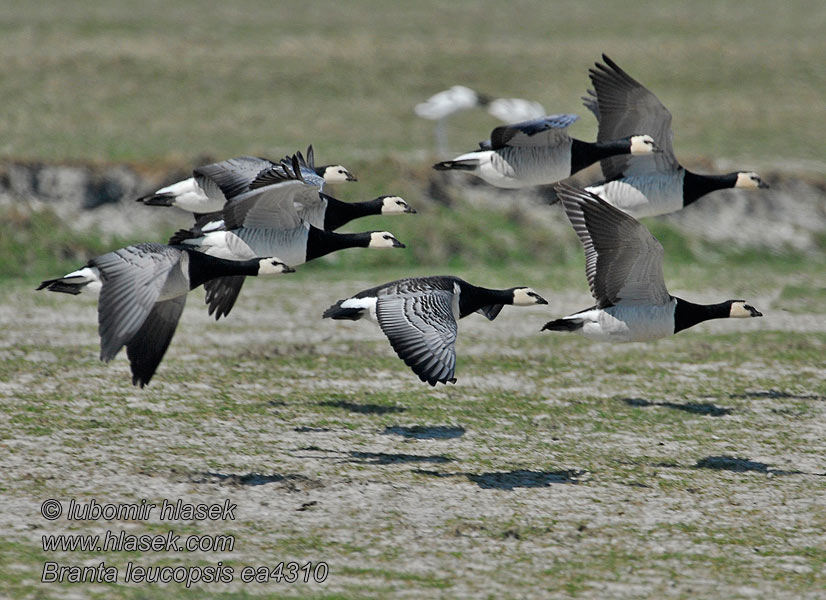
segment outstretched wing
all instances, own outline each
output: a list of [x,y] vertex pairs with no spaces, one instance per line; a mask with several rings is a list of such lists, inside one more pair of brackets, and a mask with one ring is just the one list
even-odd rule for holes
[[205,190],[208,197],[223,197],[228,200],[248,190],[250,184],[262,170],[269,168],[273,163],[266,159],[249,156],[241,156],[199,167],[193,170],[193,175],[201,188]]
[[663,248],[645,227],[628,214],[610,205],[594,194],[563,184],[558,184],[555,188],[570,221],[584,247],[586,259],[586,273],[592,294],[596,300],[598,308],[605,308],[618,303],[664,305],[671,299],[664,281],[662,268]]
[[458,329],[453,310],[454,292],[442,289],[423,289],[419,287],[401,285],[380,291],[376,305],[376,315],[380,326],[398,355],[422,380],[432,385],[453,381],[456,360],[455,343]]
[[662,151],[649,155],[632,157],[628,155],[620,155],[607,158],[600,161],[605,179],[611,179],[623,173],[632,158],[637,173],[641,173],[647,170],[665,171],[679,168],[672,146],[673,134],[671,127],[672,115],[655,95],[629,75],[603,53],[605,64],[597,63],[588,71],[594,90],[588,90],[588,96],[583,97],[584,103],[597,117],[599,122],[598,141],[608,141],[635,135],[649,134]]
[[114,357],[123,345],[129,343],[143,325],[158,299],[170,272],[184,259],[181,251],[161,244],[143,243],[117,250],[93,259],[90,263],[99,269],[102,282],[98,311],[99,329],[101,340],[101,360],[108,362]]
[[212,315],[214,312],[216,320],[228,315],[237,299],[245,279],[244,275],[238,275],[234,276],[229,276],[212,279],[204,283],[205,293],[205,301],[208,306],[208,314]]
[[127,352],[133,376],[133,384],[142,387],[149,383],[168,348],[175,331],[186,302],[186,294],[155,303],[151,311],[138,331],[126,345]]
[[574,123],[579,117],[574,114],[558,114],[502,126],[496,128],[491,132],[490,147],[495,150],[506,146],[556,146],[568,140],[567,127]]

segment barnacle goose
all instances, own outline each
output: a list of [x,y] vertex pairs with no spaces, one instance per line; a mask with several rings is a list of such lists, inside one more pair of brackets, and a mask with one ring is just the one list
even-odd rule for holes
[[229,275],[259,276],[293,272],[292,268],[275,258],[255,258],[243,261],[233,261],[212,257],[189,248],[152,243],[139,243],[91,259],[85,267],[58,279],[43,281],[37,289],[76,294],[83,292],[99,293],[98,316],[101,345],[100,359],[108,363],[125,344],[135,385],[144,386],[150,382],[172,339],[190,290],[214,278]]
[[584,247],[586,259],[586,273],[592,294],[597,302],[595,306],[545,324],[542,330],[576,332],[592,340],[618,342],[648,341],[672,335],[706,320],[718,318],[759,317],[763,315],[744,300],[732,300],[710,305],[696,304],[668,294],[664,280],[662,266],[663,248],[645,227],[628,214],[614,207],[592,193],[559,183],[555,188],[570,221]]
[[[193,177],[183,180],[162,188],[153,193],[136,199],[136,201],[155,206],[173,206],[197,214],[209,213],[220,210],[228,199],[249,189],[249,185],[263,171],[279,164],[268,159],[250,156],[242,156],[198,167],[193,170]],[[342,165],[330,165],[314,166],[314,150],[310,145],[307,150],[307,163],[314,173],[328,183],[333,183],[358,180]]]
[[[314,227],[301,218],[296,209],[296,197],[308,188],[316,189],[302,178],[297,163],[295,169],[271,169],[263,176],[264,180],[252,185],[262,185],[234,198],[227,204],[222,213],[224,224],[222,229],[206,231],[196,228],[178,231],[170,240],[170,244],[180,244],[197,249],[212,256],[233,260],[242,260],[264,255],[278,256],[287,263],[296,266],[335,251],[353,247],[378,248],[405,248],[403,244],[387,231],[373,231],[357,233],[336,233]],[[228,315],[237,298],[244,280],[242,275],[214,279],[205,284],[206,298],[210,314],[216,314],[216,319]]]
[[658,150],[652,138],[646,135],[629,134],[621,139],[603,140],[593,143],[571,138],[566,129],[580,117],[574,114],[558,114],[498,127],[493,130],[489,142],[480,143],[480,149],[434,165],[435,170],[463,170],[479,177],[492,185],[503,188],[518,188],[555,183],[606,157],[621,154],[651,154]]
[[[249,182],[244,192],[270,185],[278,185],[288,179],[297,179],[309,185],[294,190],[293,200],[298,216],[317,228],[332,231],[358,218],[374,215],[413,214],[418,212],[403,199],[394,195],[382,195],[368,201],[354,202],[343,202],[322,191],[326,182],[324,178],[316,174],[312,166],[308,165],[300,151],[293,156],[282,159],[281,163],[262,170],[253,181]],[[223,219],[223,210],[195,215],[195,223],[193,230],[204,232],[222,230],[226,229]],[[227,193],[228,203],[232,202],[238,194]]]
[[679,210],[712,191],[728,188],[766,188],[770,187],[756,173],[739,171],[721,175],[700,175],[687,170],[679,164],[672,147],[673,133],[671,127],[672,115],[653,93],[631,77],[603,53],[605,64],[597,63],[589,72],[593,87],[583,99],[585,106],[595,114],[599,122],[598,141],[609,140],[643,131],[651,135],[662,152],[647,156],[615,156],[602,159],[601,166],[605,181],[586,189],[637,218],[665,214]]
[[490,289],[472,285],[455,276],[431,276],[398,280],[365,290],[349,298],[341,300],[324,312],[322,317],[340,320],[358,320],[364,317],[377,322],[400,358],[424,381],[434,386],[438,383],[455,382],[454,374],[456,358],[455,345],[458,329],[457,320],[476,311],[491,320],[495,319],[505,304],[524,306],[548,303],[529,287],[519,287],[503,290]]

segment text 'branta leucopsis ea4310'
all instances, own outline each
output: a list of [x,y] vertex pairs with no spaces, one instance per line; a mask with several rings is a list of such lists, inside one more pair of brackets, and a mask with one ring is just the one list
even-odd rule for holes
[[[224,229],[206,232],[196,228],[177,232],[170,240],[170,244],[179,244],[196,249],[209,255],[232,260],[244,260],[258,256],[276,256],[288,264],[296,266],[338,250],[355,247],[374,248],[405,248],[404,244],[388,231],[372,231],[357,233],[336,233],[314,227],[300,217],[296,208],[296,198],[303,190],[317,190],[316,185],[305,182],[294,156],[295,169],[274,168],[269,170],[250,186],[254,189],[231,199],[223,210]],[[215,278],[205,284],[206,298],[210,314],[216,314],[216,319],[228,314],[236,300],[244,281],[244,275]]]
[[580,117],[574,114],[560,114],[498,127],[493,130],[489,141],[480,143],[480,149],[434,165],[435,170],[461,170],[476,175],[492,185],[503,188],[520,188],[539,185],[551,184],[566,178],[605,157],[620,154],[650,154],[657,151],[656,145],[651,137],[643,133],[626,135],[621,139],[600,141],[593,143],[571,138],[566,129]]
[[645,227],[628,214],[612,206],[592,193],[558,183],[556,190],[568,217],[585,250],[587,278],[597,305],[562,318],[546,323],[542,330],[575,332],[596,341],[625,342],[647,341],[669,336],[706,320],[720,318],[761,317],[761,313],[744,300],[732,300],[710,305],[696,304],[671,295],[667,291],[662,271],[663,248]]
[[[161,188],[154,192],[135,200],[151,206],[173,206],[180,209],[198,214],[211,213],[222,209],[226,201],[239,194],[249,190],[250,185],[260,173],[279,164],[269,159],[251,156],[241,156],[194,168],[192,177]],[[334,183],[358,180],[342,165],[329,165],[315,166],[313,149],[310,145],[307,150],[307,165],[314,173],[328,183]]]
[[728,188],[758,189],[770,187],[755,172],[740,171],[719,175],[704,175],[691,172],[680,165],[673,151],[672,115],[654,94],[630,76],[608,57],[603,55],[604,64],[598,63],[589,71],[593,87],[583,99],[585,106],[595,114],[599,123],[597,140],[608,140],[642,131],[651,135],[662,152],[646,156],[615,156],[603,158],[600,162],[605,181],[586,188],[611,204],[638,218],[669,213],[679,210],[713,191]]
[[458,320],[476,311],[493,321],[505,305],[525,306],[548,303],[530,287],[519,287],[501,290],[474,286],[455,276],[432,276],[398,280],[365,290],[351,297],[339,301],[324,312],[322,317],[340,320],[358,320],[364,318],[377,322],[398,355],[423,381],[430,384],[455,382],[454,374],[456,361],[455,343],[458,331]]
[[228,275],[261,276],[293,272],[292,268],[276,258],[257,258],[241,261],[233,261],[212,257],[189,248],[152,243],[140,243],[99,256],[89,261],[85,267],[59,278],[42,282],[38,289],[75,294],[84,292],[99,293],[98,313],[99,333],[101,340],[100,359],[108,363],[125,344],[130,362],[134,384],[142,387],[149,383],[170,344],[185,304],[188,291],[213,278]]

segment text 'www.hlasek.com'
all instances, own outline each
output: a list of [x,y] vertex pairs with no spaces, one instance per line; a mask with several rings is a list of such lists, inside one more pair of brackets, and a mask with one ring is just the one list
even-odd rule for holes
[[[237,505],[227,500],[210,504],[163,500],[158,504],[143,499],[134,503],[99,503],[93,499],[87,502],[69,501],[65,505],[56,499],[47,499],[40,506],[41,515],[48,521],[56,521],[62,518],[71,523],[94,521],[119,522],[125,526],[146,523],[154,529],[164,529],[153,533],[136,533],[122,529],[108,529],[97,534],[57,533],[42,535],[42,550],[46,553],[139,553],[141,559],[120,561],[116,565],[103,560],[94,565],[84,560],[79,564],[48,560],[44,562],[41,578],[42,583],[116,583],[135,584],[158,583],[162,584],[177,583],[189,587],[196,584],[231,583],[323,583],[327,578],[330,567],[324,562],[278,561],[270,564],[248,565],[228,565],[221,561],[210,564],[168,564],[169,555],[175,553],[229,553],[235,551],[236,537],[230,534],[189,534],[194,523],[209,521],[234,521]],[[154,564],[147,553],[163,553],[163,564]],[[178,521],[185,531],[165,528],[165,523]]]

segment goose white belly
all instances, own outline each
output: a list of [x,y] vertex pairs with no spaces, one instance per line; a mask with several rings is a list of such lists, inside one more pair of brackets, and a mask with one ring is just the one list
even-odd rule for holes
[[626,306],[620,305],[609,307],[605,309],[592,309],[572,316],[583,321],[582,327],[576,331],[587,338],[598,341],[623,342],[633,342],[648,341],[672,335],[675,327],[674,312],[677,301],[673,299],[664,306]]
[[571,166],[571,146],[569,142],[556,147],[530,146],[505,147],[491,153],[489,168],[498,178],[497,183],[482,175],[486,180],[500,187],[518,188],[555,183],[570,176]]
[[308,229],[301,226],[290,230],[241,228],[228,231],[218,231],[210,232],[201,237],[183,241],[184,244],[191,245],[208,255],[229,260],[246,260],[258,257],[273,257],[290,265],[299,265],[306,262],[306,248]]
[[609,203],[636,218],[649,217],[674,212],[683,209],[683,174],[655,174],[626,177],[584,189],[597,195]]

